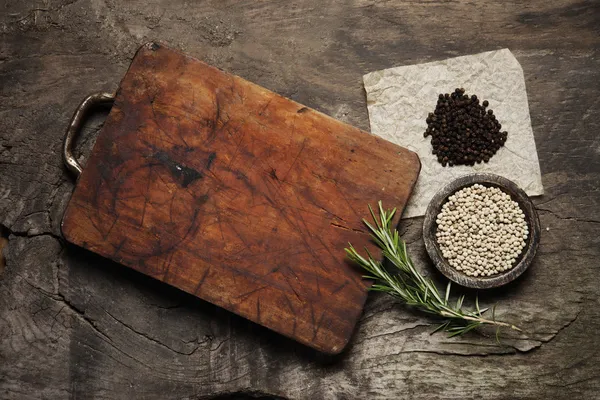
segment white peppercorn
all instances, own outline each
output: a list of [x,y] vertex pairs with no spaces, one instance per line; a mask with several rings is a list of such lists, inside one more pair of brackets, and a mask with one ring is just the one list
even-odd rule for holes
[[437,225],[436,238],[443,255],[451,266],[469,276],[489,276],[506,271],[513,267],[526,244],[529,232],[525,216],[518,203],[512,200],[509,195],[495,187],[487,187],[479,184],[475,184],[458,191],[449,197],[436,219]]

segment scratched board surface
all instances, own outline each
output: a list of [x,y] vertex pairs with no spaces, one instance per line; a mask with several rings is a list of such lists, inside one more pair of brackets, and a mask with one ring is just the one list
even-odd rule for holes
[[141,47],[120,85],[114,105],[77,184],[62,221],[62,232],[67,240],[222,307],[323,352],[338,353],[347,345],[365,302],[367,285],[359,271],[345,260],[344,248],[350,240],[355,246],[371,245],[360,220],[368,214],[367,204],[382,200],[385,206],[404,209],[421,167],[417,155],[274,93],[154,42]]

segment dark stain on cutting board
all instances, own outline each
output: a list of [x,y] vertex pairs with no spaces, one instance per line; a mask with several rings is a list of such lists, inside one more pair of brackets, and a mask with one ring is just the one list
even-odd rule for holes
[[[196,180],[202,178],[203,174],[194,169],[180,164],[171,159],[168,153],[163,151],[159,151],[153,155],[153,157],[167,167],[175,179],[180,182],[182,187],[185,188],[191,183]],[[211,162],[209,158],[208,165],[209,167]]]

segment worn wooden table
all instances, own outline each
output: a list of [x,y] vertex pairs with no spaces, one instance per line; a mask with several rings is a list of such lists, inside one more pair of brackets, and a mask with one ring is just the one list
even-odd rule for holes
[[[468,2],[278,1],[260,3],[215,0],[211,2],[82,0],[70,1],[3,1],[0,6],[0,216],[6,265],[0,264],[0,399],[108,398],[195,399],[266,397],[295,399],[476,398],[593,398],[600,393],[600,313],[598,272],[600,251],[600,125],[596,110],[600,103],[600,3],[593,1]],[[367,71],[508,47],[513,51],[525,71],[531,115],[547,194],[535,199],[543,230],[538,257],[525,275],[505,289],[482,293],[482,303],[498,303],[497,317],[516,322],[528,331],[523,337],[505,333],[500,345],[486,331],[451,340],[440,334],[430,335],[433,322],[383,296],[371,295],[349,349],[337,357],[326,357],[236,316],[69,245],[60,239],[59,222],[74,185],[61,164],[60,149],[64,128],[77,103],[89,92],[115,89],[138,45],[157,38],[208,62],[363,129],[369,128],[361,77]],[[404,221],[400,229],[420,267],[438,277],[426,258],[420,232],[422,218]],[[88,155],[104,116],[99,115],[88,126],[79,148]]]

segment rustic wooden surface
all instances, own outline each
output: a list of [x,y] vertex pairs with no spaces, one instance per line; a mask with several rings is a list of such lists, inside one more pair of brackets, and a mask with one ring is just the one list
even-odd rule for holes
[[[600,94],[600,13],[598,1],[408,2],[340,1],[211,2],[82,0],[46,1],[4,1],[0,6],[0,221],[9,231],[5,266],[0,283],[0,397],[10,399],[49,398],[137,398],[224,399],[228,393],[241,398],[268,396],[293,399],[478,398],[482,399],[597,398],[600,391],[598,363],[600,348],[600,289],[598,282],[600,247],[600,125],[597,116]],[[479,334],[450,340],[439,334],[429,336],[432,321],[381,296],[371,295],[348,350],[335,357],[323,357],[279,335],[79,249],[62,244],[58,224],[74,186],[60,162],[60,144],[66,123],[79,101],[91,91],[113,90],[125,72],[136,47],[151,39],[161,39],[197,57],[365,130],[369,127],[361,76],[371,70],[509,47],[523,66],[546,194],[535,200],[543,229],[538,255],[528,271],[505,289],[482,293],[482,304],[498,303],[497,317],[516,322],[529,331],[525,338],[510,338],[506,332],[501,345]],[[418,265],[438,277],[433,267],[427,263],[421,237],[421,218],[402,222],[401,230]],[[89,125],[78,147],[87,155],[104,114]]]
[[340,353],[348,343],[367,298],[367,284],[358,268],[347,262],[343,249],[351,241],[358,249],[371,244],[362,222],[366,203],[377,197],[390,207],[404,209],[421,167],[416,154],[235,76],[226,73],[156,42],[149,42],[140,48],[118,89],[114,103],[66,208],[61,226],[65,240],[222,307],[329,355]]

